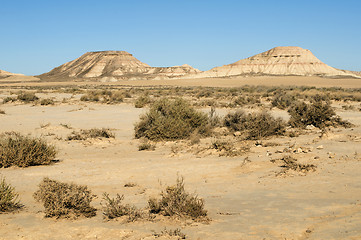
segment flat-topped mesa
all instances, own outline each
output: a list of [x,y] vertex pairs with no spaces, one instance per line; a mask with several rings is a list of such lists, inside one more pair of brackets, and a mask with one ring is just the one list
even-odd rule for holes
[[267,51],[245,59],[243,59],[231,64],[218,67],[212,69],[196,75],[189,75],[184,77],[193,77],[197,78],[212,77],[228,77],[242,75],[278,75],[285,76],[289,75],[310,76],[341,77],[349,76],[350,77],[357,77],[357,76],[346,71],[336,69],[327,65],[314,56],[309,50],[298,47],[276,47]]
[[73,61],[66,63],[50,71],[39,76],[41,79],[50,80],[62,80],[75,79],[109,81],[146,79],[169,78],[187,74],[201,72],[198,70],[193,68],[188,65],[184,65],[180,66],[159,68],[160,67],[151,67],[147,64],[140,61],[131,54],[125,51],[97,51],[95,52],[88,52]]

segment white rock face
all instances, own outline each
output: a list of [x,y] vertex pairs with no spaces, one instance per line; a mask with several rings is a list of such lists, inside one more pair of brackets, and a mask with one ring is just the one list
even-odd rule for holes
[[188,65],[169,67],[151,67],[135,58],[133,55],[125,51],[101,51],[99,52],[89,52],[70,62],[64,64],[50,71],[39,76],[41,79],[65,79],[69,78],[78,79],[90,79],[102,81],[104,82],[111,81],[111,82],[124,79],[128,80],[149,79],[162,79],[185,75],[186,74],[197,73],[201,71],[195,69]]
[[298,47],[277,47],[267,51],[231,64],[213,68],[213,69],[201,73],[196,75],[188,75],[185,77],[195,78],[218,77],[225,77],[241,75],[288,75],[311,76],[324,76],[328,77],[345,76],[356,77],[358,76],[350,72],[336,69],[325,64],[315,57],[309,50]]

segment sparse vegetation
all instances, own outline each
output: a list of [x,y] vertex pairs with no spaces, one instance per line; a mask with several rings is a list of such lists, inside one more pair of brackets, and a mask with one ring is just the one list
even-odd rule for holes
[[260,112],[248,113],[248,114],[241,110],[231,113],[227,114],[224,119],[224,126],[228,128],[232,131],[238,131],[242,133],[246,136],[246,139],[259,139],[270,136],[275,135],[282,135],[285,130],[285,124],[283,120],[279,118],[275,118],[266,111]]
[[164,228],[166,229],[163,230],[159,233],[154,232],[153,235],[153,236],[158,237],[179,237],[177,238],[178,240],[182,239],[186,239],[187,237],[183,232],[182,234],[181,229],[178,228],[173,230],[169,229]]
[[271,102],[272,106],[272,107],[276,107],[283,110],[284,109],[286,109],[293,104],[296,100],[296,96],[282,91],[278,93],[273,97],[273,98]]
[[6,114],[4,110],[0,109],[0,114]]
[[[316,166],[312,164],[306,164],[298,163],[296,159],[290,156],[285,156],[280,159],[282,165],[279,167],[282,167],[284,169],[275,175],[279,176],[277,175],[282,175],[286,173],[291,170],[297,172],[304,174],[305,174],[311,171],[315,171],[316,170]],[[277,160],[271,160],[274,162]]]
[[19,195],[15,192],[15,188],[10,185],[11,184],[6,183],[5,178],[0,178],[0,213],[14,211],[21,208],[22,206],[19,201],[18,199]]
[[188,138],[190,134],[197,130],[200,135],[205,135],[209,133],[210,129],[209,119],[207,114],[197,111],[188,103],[182,99],[177,99],[173,101],[165,99],[161,99],[153,104],[152,105],[148,112],[140,117],[140,121],[135,126],[135,138],[145,138],[156,141],[161,140],[175,140]]
[[89,205],[95,196],[90,191],[87,186],[83,186],[77,185],[73,183],[69,184],[46,178],[45,177],[39,185],[39,190],[34,193],[34,197],[37,201],[42,202],[45,209],[45,217],[54,217],[58,218],[62,217],[67,218],[76,218],[81,216],[88,217],[92,217],[96,215],[96,209]]
[[103,201],[102,205],[103,209],[103,214],[105,219],[112,219],[124,216],[127,216],[127,221],[129,222],[133,222],[142,217],[142,212],[139,210],[134,206],[127,204],[123,205],[124,196],[122,195],[117,194],[115,198],[111,198],[108,193],[103,193]]
[[136,100],[134,104],[135,108],[142,108],[146,106],[147,104],[151,103],[151,100],[149,96],[147,95],[141,95],[143,96],[139,96]]
[[204,200],[196,195],[193,195],[186,192],[184,186],[184,179],[178,176],[177,180],[176,185],[166,187],[165,191],[162,191],[160,200],[155,199],[151,198],[148,202],[150,211],[150,213],[159,214],[166,216],[189,217],[195,219],[205,217],[207,216],[207,212],[204,208]]
[[111,131],[110,129],[104,128],[99,129],[97,128],[92,128],[94,129],[85,130],[83,129],[79,132],[74,131],[66,138],[69,140],[85,140],[89,138],[114,138],[115,136]]
[[24,136],[19,133],[13,132],[9,133],[0,135],[0,167],[8,167],[12,166],[25,167],[39,165],[46,165],[50,164],[55,157],[57,152],[55,147],[46,143],[42,138],[35,138]]
[[141,151],[147,150],[151,151],[155,150],[155,144],[154,144],[150,141],[146,139],[142,140],[138,147],[138,150]]
[[349,127],[352,125],[347,122],[342,120],[339,116],[337,116],[331,105],[329,101],[324,101],[320,98],[314,98],[310,104],[303,102],[297,102],[291,106],[288,112],[290,116],[289,124],[293,127],[305,128],[308,125],[312,125],[319,128],[323,128],[331,126],[340,126]]
[[28,92],[22,92],[24,93],[20,93],[17,97],[17,99],[26,103],[28,103],[36,101],[39,99],[35,94],[36,93]]

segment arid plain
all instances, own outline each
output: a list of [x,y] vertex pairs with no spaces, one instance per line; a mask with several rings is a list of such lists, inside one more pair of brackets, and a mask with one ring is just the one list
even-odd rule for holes
[[[190,80],[138,82],[128,81],[104,84],[87,82],[77,87],[72,83],[2,83],[0,98],[14,97],[25,92],[32,92],[39,98],[37,102],[26,103],[19,101],[3,103],[0,107],[6,114],[1,114],[1,132],[15,131],[44,138],[58,149],[57,161],[49,165],[23,168],[13,167],[0,169],[0,173],[17,191],[24,208],[16,212],[0,215],[0,239],[179,239],[180,237],[160,233],[165,229],[178,229],[189,239],[359,239],[361,235],[361,188],[360,183],[361,157],[360,152],[361,128],[360,81],[356,79],[329,79],[314,77],[257,77],[253,78],[219,80],[197,79],[190,85]],[[311,127],[284,135],[244,141],[236,134],[225,133],[223,127],[218,127],[213,135],[201,138],[199,142],[194,143],[190,140],[156,141],[154,150],[138,151],[141,140],[134,137],[134,126],[139,120],[139,116],[147,112],[149,105],[133,107],[138,98],[145,94],[152,100],[164,97],[170,98],[183,97],[192,103],[197,110],[209,113],[212,105],[219,118],[236,109],[241,108],[248,112],[267,109],[275,116],[288,120],[289,116],[286,110],[271,107],[272,96],[271,88],[292,92],[286,85],[310,86],[315,84],[318,88],[291,88],[305,95],[326,94],[339,94],[342,99],[330,101],[338,116],[354,124],[351,128],[329,127],[325,130]],[[178,176],[183,176],[186,190],[204,199],[209,221],[198,221],[167,217],[129,222],[118,219],[107,221],[103,219],[101,207],[102,193],[107,192],[114,197],[116,193],[124,194],[124,202],[133,204],[139,208],[146,208],[149,197],[157,197],[165,186],[174,184]],[[44,177],[88,186],[97,197],[91,204],[97,209],[97,216],[90,218],[68,219],[45,218],[42,204],[34,201],[33,194]],[[128,93],[120,103],[105,103],[80,100],[83,95],[100,89]],[[101,138],[71,141],[66,138],[74,131],[92,128],[108,128],[115,134],[115,138]],[[313,171],[285,170],[279,160],[286,156],[291,156],[301,163],[317,166]],[[248,149],[237,154],[227,155],[225,151],[210,147],[218,140],[225,140],[237,147],[247,145]],[[239,105],[227,105],[240,96],[253,96],[258,91],[256,85],[270,85],[274,87],[258,87],[262,93],[269,91],[269,96],[260,94],[259,102]],[[54,103],[47,105],[40,105],[40,99],[52,99]],[[320,87],[337,87],[345,90],[325,89]],[[130,188],[126,183],[133,183]],[[227,94],[233,92],[233,97]]]

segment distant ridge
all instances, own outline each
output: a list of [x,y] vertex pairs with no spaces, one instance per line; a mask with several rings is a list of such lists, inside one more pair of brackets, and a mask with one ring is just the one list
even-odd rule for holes
[[131,80],[156,79],[166,79],[179,76],[182,76],[186,74],[197,73],[200,71],[188,65],[169,67],[152,67],[147,64],[140,61],[131,54],[125,51],[99,51],[95,52],[89,52],[72,61],[55,68],[49,72],[37,76],[43,80],[61,80],[74,79],[106,81]]
[[285,76],[289,75],[308,76],[339,77],[360,77],[357,75],[349,71],[340,70],[329,66],[322,62],[312,54],[309,50],[298,47],[276,47],[267,51],[245,59],[243,59],[231,64],[218,67],[212,69],[198,74],[184,76],[187,78],[197,78],[220,77],[229,77],[243,75],[251,76],[260,75],[278,75]]
[[2,70],[0,70],[0,78],[6,78],[12,76],[25,76],[22,74],[18,74],[9,72]]

